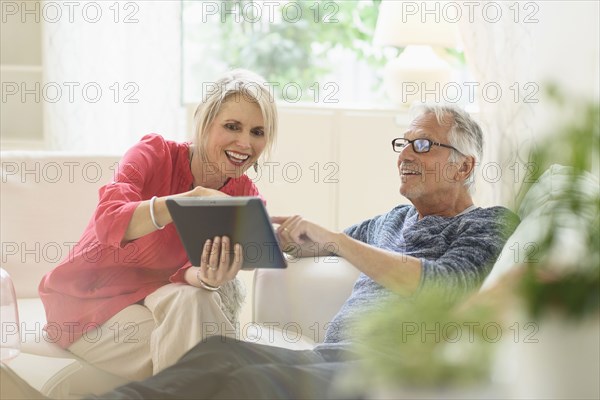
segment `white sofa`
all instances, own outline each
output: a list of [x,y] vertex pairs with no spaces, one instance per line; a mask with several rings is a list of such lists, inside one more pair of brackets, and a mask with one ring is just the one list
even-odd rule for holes
[[[96,205],[98,188],[111,180],[119,158],[115,156],[28,151],[24,152],[5,151],[1,153],[0,227],[1,241],[1,265],[11,276],[18,299],[22,346],[22,354],[9,363],[24,378],[47,395],[57,398],[77,398],[87,393],[101,393],[125,382],[124,379],[94,367],[48,340],[44,334],[45,314],[37,289],[42,276],[67,256],[70,247],[79,239]],[[243,323],[240,330],[244,339],[289,348],[308,348],[322,340],[325,326],[349,294],[358,273],[350,264],[339,258],[289,260],[289,268],[284,271],[260,270],[255,272],[248,290],[252,308],[251,322]]]
[[[12,277],[16,291],[21,322],[22,354],[10,362],[20,375],[47,395],[63,398],[76,398],[88,393],[101,393],[126,381],[121,378],[95,368],[45,339],[42,330],[46,317],[37,290],[41,277],[67,255],[69,247],[79,238],[96,204],[98,187],[111,180],[118,156],[87,155],[41,152],[1,152],[0,224],[2,245],[1,252],[1,265]],[[350,293],[352,284],[358,275],[358,271],[342,258],[329,258],[292,260],[287,270],[257,270],[254,275],[250,292],[252,304],[251,323],[242,325],[243,339],[291,348],[308,348],[322,340],[326,325]],[[565,167],[552,166],[527,197],[518,213],[523,222],[509,240],[483,287],[490,287],[513,265],[522,261],[514,257],[515,249],[540,237],[540,227],[546,204],[557,199],[557,194],[570,178]],[[585,182],[583,191],[598,194],[598,180],[590,175]],[[564,236],[568,239],[576,228],[567,224]]]

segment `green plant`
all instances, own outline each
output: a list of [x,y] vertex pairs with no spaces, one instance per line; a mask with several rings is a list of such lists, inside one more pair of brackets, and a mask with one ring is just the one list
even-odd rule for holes
[[386,304],[379,310],[368,314],[357,326],[356,347],[363,359],[357,379],[363,387],[383,387],[451,389],[480,384],[489,376],[492,345],[498,338],[501,328],[498,324],[487,319],[490,314],[487,307],[473,306],[468,310],[456,311],[456,302],[449,302],[446,295],[436,291],[429,291],[420,295],[414,302],[394,301]]
[[[572,177],[566,187],[558,193],[545,214],[546,221],[545,232],[539,240],[536,255],[541,257],[535,262],[526,262],[526,271],[518,287],[518,293],[524,300],[529,314],[535,318],[539,318],[549,311],[559,311],[565,316],[577,318],[596,313],[600,310],[600,197],[597,190],[593,193],[586,189],[584,181],[589,178],[594,162],[598,162],[600,155],[600,110],[597,103],[576,104],[572,99],[567,100],[555,86],[549,86],[548,91],[550,97],[556,101],[560,108],[575,107],[577,111],[572,121],[544,141],[531,152],[530,164],[536,166],[531,182],[525,184],[522,192],[526,193],[551,163],[558,163],[572,167]],[[565,221],[577,221],[576,232],[572,229],[569,233],[576,233],[582,244],[578,253],[570,255],[571,265],[567,267],[557,264],[552,255],[558,252],[569,252],[570,249],[562,248],[561,237],[564,233]]]

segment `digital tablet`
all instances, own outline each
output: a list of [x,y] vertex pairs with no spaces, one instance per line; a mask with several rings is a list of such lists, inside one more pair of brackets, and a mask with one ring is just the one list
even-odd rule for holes
[[244,259],[242,268],[246,269],[257,268],[287,268],[287,263],[278,242],[269,217],[261,199],[257,197],[214,197],[208,198],[192,197],[167,199],[166,203],[177,231],[187,253],[189,259],[194,266],[200,265],[202,251],[206,240],[212,239],[216,236],[229,236],[233,249],[233,244],[238,243],[242,245]]

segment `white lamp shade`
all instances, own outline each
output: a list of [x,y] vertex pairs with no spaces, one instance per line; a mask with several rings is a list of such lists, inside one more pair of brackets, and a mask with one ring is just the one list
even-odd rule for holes
[[380,6],[378,19],[374,39],[374,44],[380,46],[391,46],[404,47],[410,45],[427,45],[454,48],[459,44],[457,23],[445,18],[444,8],[448,2],[439,1],[433,2],[423,2],[383,0]]
[[436,97],[435,93],[440,94],[443,86],[450,81],[452,71],[450,65],[436,55],[430,46],[412,45],[406,47],[399,57],[389,62],[384,69],[384,81],[388,95],[395,104],[404,107],[408,107],[415,103],[421,103],[434,100]]

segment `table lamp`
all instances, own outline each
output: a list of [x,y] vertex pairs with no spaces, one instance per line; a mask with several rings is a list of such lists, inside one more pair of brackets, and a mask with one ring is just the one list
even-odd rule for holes
[[[458,31],[457,24],[449,21],[442,11],[444,2],[437,2],[433,3],[421,2],[389,1],[383,0],[380,6],[376,29],[374,37],[374,44],[380,46],[388,46],[403,47],[404,49],[398,57],[388,62],[384,70],[384,82],[388,95],[393,102],[402,107],[409,107],[412,103],[424,101],[426,91],[442,90],[443,86],[450,81],[452,73],[452,67],[436,54],[432,46],[439,48],[454,48],[458,46]],[[417,94],[414,88],[418,88]],[[436,90],[437,81],[439,85]]]

